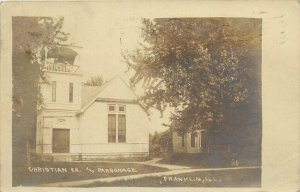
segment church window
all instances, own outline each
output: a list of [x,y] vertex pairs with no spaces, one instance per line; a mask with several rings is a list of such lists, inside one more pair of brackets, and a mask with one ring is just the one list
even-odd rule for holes
[[119,112],[125,112],[125,107],[126,106],[123,105],[119,106]]
[[126,141],[126,120],[125,109],[126,109],[125,105],[121,105],[111,104],[109,105],[108,106],[108,142],[111,143],[125,143]]
[[56,102],[56,81],[52,81],[52,102]]
[[115,143],[116,141],[116,115],[114,114],[108,114],[108,142],[111,143]]
[[115,108],[117,107],[114,105],[109,105],[108,108],[109,112],[115,112],[117,110]]
[[126,142],[126,118],[125,114],[119,114],[118,117],[118,141],[119,143],[123,143]]
[[73,83],[69,83],[69,102],[72,103],[73,101],[73,94],[74,84]]

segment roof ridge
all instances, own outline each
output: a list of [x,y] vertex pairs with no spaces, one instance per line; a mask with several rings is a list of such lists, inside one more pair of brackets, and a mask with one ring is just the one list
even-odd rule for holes
[[[84,112],[97,98],[96,96],[100,94],[104,89],[106,87],[112,82],[116,79],[120,79],[125,86],[129,89],[136,98],[136,99],[141,107],[149,114],[149,113],[145,108],[145,106],[141,103],[140,99],[135,92],[125,81],[120,75],[115,75],[115,76],[107,81],[106,81],[98,88],[93,91],[93,93],[89,94],[88,95],[85,100],[87,102],[83,104],[80,110],[80,113]],[[87,87],[96,87],[94,86],[85,86]],[[86,85],[82,85],[84,86]]]
[[100,88],[101,90],[102,85],[103,87],[105,83],[104,83],[100,86],[92,86],[86,85],[82,85],[82,87],[95,87],[95,90],[86,96],[89,97],[97,93]]

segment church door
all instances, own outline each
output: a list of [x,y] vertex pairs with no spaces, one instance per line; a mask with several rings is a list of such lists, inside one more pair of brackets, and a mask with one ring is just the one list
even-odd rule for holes
[[52,152],[55,153],[69,153],[70,151],[70,130],[68,129],[53,129],[53,143]]

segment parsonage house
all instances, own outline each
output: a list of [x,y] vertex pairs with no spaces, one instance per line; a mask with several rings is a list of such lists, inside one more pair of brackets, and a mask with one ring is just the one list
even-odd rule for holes
[[49,50],[45,50],[42,59],[44,63],[44,73],[47,79],[47,83],[44,83],[41,88],[44,103],[44,107],[37,117],[36,144],[36,153],[42,157],[53,158],[59,160],[66,160],[105,157],[114,157],[149,156],[149,138],[150,118],[149,114],[144,108],[135,94],[125,82],[118,76],[106,82],[101,86],[85,86],[82,79],[80,59],[75,47],[62,46],[55,49]]
[[207,131],[203,129],[201,130],[196,130],[192,132],[191,131],[180,134],[176,132],[177,131],[172,132],[172,139],[173,153],[180,153],[195,154],[207,152]]

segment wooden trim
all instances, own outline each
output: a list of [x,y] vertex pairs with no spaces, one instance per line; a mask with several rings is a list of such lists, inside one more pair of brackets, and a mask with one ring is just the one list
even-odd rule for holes
[[[109,145],[107,144],[112,145],[120,145],[124,144],[128,145],[133,144],[139,144],[143,145],[147,144],[148,146],[148,143],[83,143],[81,144],[69,144],[72,145]],[[47,144],[43,143],[45,144],[35,144],[38,145],[53,145],[51,144]]]
[[[58,155],[56,156],[65,155],[96,155],[94,156],[101,155],[115,155],[130,154],[147,154],[150,152],[112,152],[110,153],[43,153],[43,155]],[[39,152],[38,154],[40,154]]]
[[64,74],[74,75],[79,76],[83,76],[83,75],[76,72],[66,72],[54,71],[44,70],[43,68],[43,72],[48,73]]
[[128,103],[135,104],[139,104],[138,100],[131,100],[119,99],[103,98],[98,98],[94,101],[99,102],[103,102],[118,103]]

